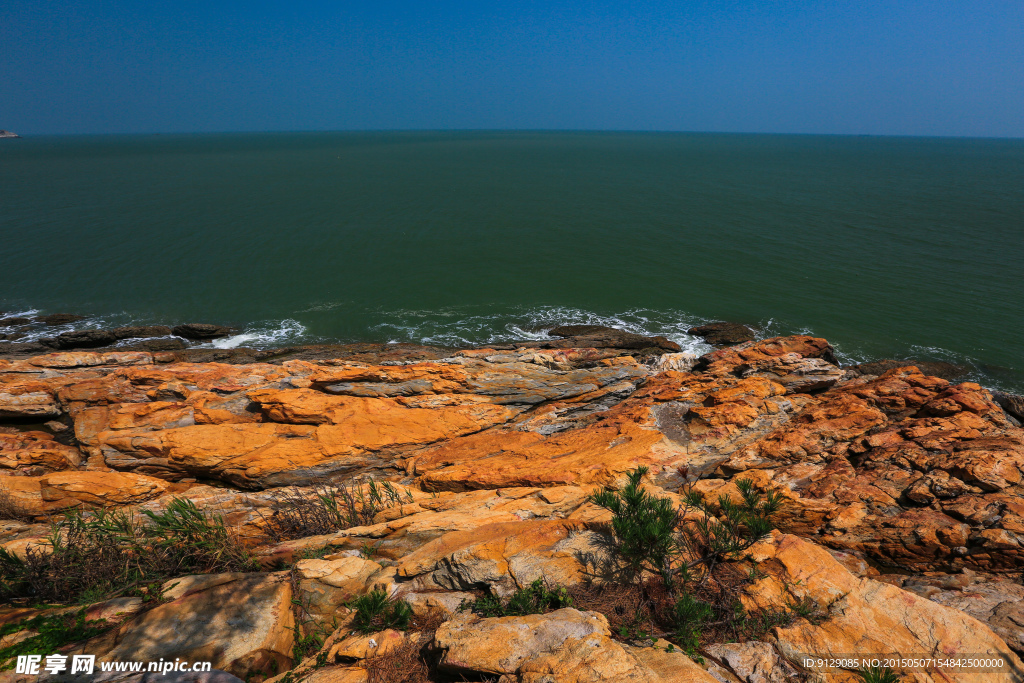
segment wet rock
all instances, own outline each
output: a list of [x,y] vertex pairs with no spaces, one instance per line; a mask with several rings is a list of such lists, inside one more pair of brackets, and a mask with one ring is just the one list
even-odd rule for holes
[[174,326],[172,329],[173,334],[177,336],[192,340],[207,340],[229,336],[236,331],[232,328],[218,325],[199,323],[190,323]]
[[600,333],[609,333],[614,334],[622,331],[615,328],[599,325],[564,325],[553,328],[547,332],[549,336],[566,337],[570,337]]
[[187,345],[183,340],[176,338],[159,338],[157,339],[146,339],[134,341],[123,347],[128,350],[133,350],[154,352],[163,351],[177,351],[186,349]]
[[565,331],[579,328],[593,330],[580,334],[572,335],[556,341],[534,341],[512,344],[517,348],[532,347],[540,349],[576,348],[614,348],[618,349],[648,351],[652,353],[661,353],[665,351],[678,352],[682,349],[679,345],[662,336],[645,336],[618,329],[599,326],[565,326],[552,330],[549,334],[555,335],[556,330]]
[[21,317],[0,317],[0,327],[5,327],[24,326],[29,325],[33,322],[33,318]]
[[53,348],[38,342],[18,342],[0,342],[0,356],[11,356],[26,357],[50,352]]
[[111,333],[118,339],[153,337],[161,337],[171,335],[172,331],[171,327],[160,325],[151,325],[149,326],[125,326],[112,329]]
[[997,391],[993,391],[992,394],[997,403],[1010,415],[1020,421],[1024,421],[1024,396]]
[[755,331],[743,324],[726,322],[714,322],[708,324],[695,327],[688,330],[688,334],[702,337],[710,344],[714,346],[729,346],[753,341],[755,337]]
[[85,319],[85,316],[62,313],[58,313],[56,314],[50,314],[42,316],[36,316],[33,320],[48,326],[56,326],[68,324]]
[[106,330],[83,330],[79,331],[66,332],[58,335],[56,339],[57,347],[62,349],[85,348],[93,348],[111,345],[118,339],[112,331]]

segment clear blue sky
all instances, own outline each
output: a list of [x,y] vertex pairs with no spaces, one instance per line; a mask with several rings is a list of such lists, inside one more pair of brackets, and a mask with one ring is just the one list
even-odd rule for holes
[[229,2],[182,0],[5,0],[0,11],[0,127],[27,134],[73,133],[376,129],[605,129],[988,136],[1024,137],[1024,0],[777,0],[747,1],[546,0],[542,2],[352,1]]

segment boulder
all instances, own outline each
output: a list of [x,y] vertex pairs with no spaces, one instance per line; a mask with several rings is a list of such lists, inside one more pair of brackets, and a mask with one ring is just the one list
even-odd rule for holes
[[[213,668],[226,671],[245,680],[251,675],[288,670],[293,664],[292,646],[294,641],[291,585],[287,572],[207,577],[206,583],[142,614],[119,629],[114,647],[103,656],[103,660],[146,660],[151,661],[180,659],[212,662]],[[182,580],[168,581],[167,589]],[[214,579],[226,578],[222,583]]]
[[233,328],[217,325],[201,323],[189,323],[175,326],[171,329],[173,334],[186,339],[202,341],[229,336],[236,332]]
[[97,347],[108,346],[116,342],[118,338],[111,330],[85,330],[66,332],[61,334],[56,337],[56,343],[57,347],[62,349],[85,348],[93,348]]
[[1024,396],[998,391],[993,391],[992,394],[997,403],[1010,415],[1020,421],[1024,421]]
[[379,564],[359,557],[350,556],[331,560],[323,559],[308,559],[297,562],[294,567],[296,597],[302,613],[301,625],[305,627],[307,621],[319,624],[330,624],[347,602],[366,591],[369,578],[382,568]]
[[709,683],[717,681],[682,653],[648,652],[649,648],[630,648],[611,639],[607,620],[600,614],[567,608],[546,614],[484,619],[474,615],[463,613],[444,623],[436,632],[435,643],[441,654],[439,669],[455,675],[492,675],[513,683],[542,683],[549,681],[572,683],[588,683],[608,680],[642,683],[694,682]]
[[715,322],[690,328],[688,334],[702,337],[710,344],[714,346],[729,346],[753,341],[755,337],[755,331],[743,324],[727,322]]

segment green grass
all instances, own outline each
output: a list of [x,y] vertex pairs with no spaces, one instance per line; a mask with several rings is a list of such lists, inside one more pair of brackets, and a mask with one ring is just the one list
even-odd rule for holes
[[542,580],[534,580],[528,587],[518,589],[510,596],[504,600],[494,594],[489,594],[474,601],[469,607],[473,611],[485,617],[523,616],[531,614],[541,614],[554,610],[572,606],[573,602],[565,588],[549,589]]
[[389,599],[387,592],[376,590],[357,598],[350,603],[350,607],[356,611],[353,621],[354,630],[366,635],[387,629],[405,630],[409,625],[412,615],[411,607],[405,601]]
[[0,650],[0,669],[11,669],[19,655],[47,655],[54,654],[65,645],[87,639],[108,630],[109,626],[102,620],[94,620],[86,621],[84,609],[78,611],[52,615],[39,615],[15,624],[9,624],[0,628],[0,637],[27,631],[36,631],[37,634]]

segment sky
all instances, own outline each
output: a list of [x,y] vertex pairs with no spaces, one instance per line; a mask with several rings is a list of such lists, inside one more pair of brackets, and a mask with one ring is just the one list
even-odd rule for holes
[[770,0],[739,2],[727,0],[433,1],[323,1],[5,0],[0,16],[0,127],[24,134],[421,129],[573,129],[1024,137],[1024,0]]

